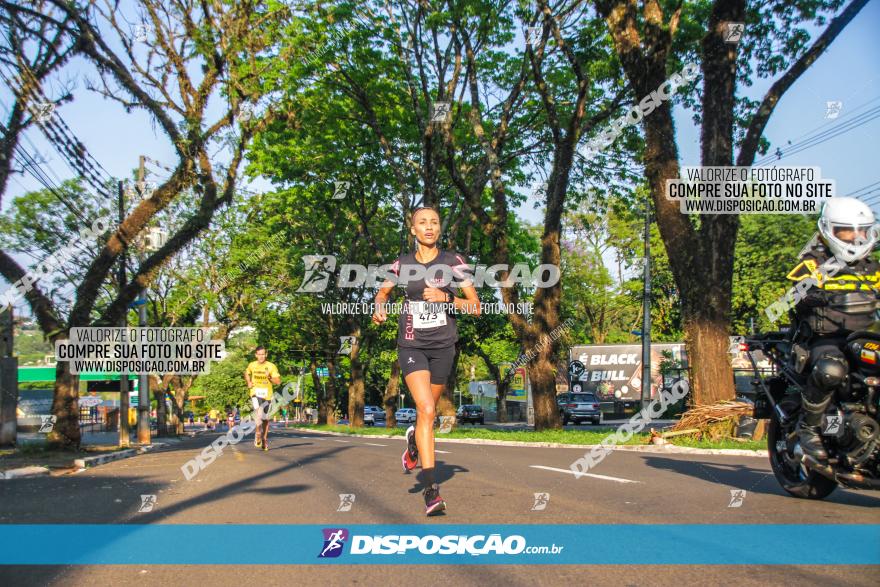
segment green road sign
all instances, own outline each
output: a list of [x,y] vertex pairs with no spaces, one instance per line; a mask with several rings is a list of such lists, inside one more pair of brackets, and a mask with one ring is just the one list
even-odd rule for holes
[[[19,367],[18,372],[18,382],[55,382],[56,367],[52,366],[42,366],[40,367]],[[80,381],[118,381],[120,377],[119,373],[89,372],[79,374]],[[137,380],[137,376],[129,374],[129,379]]]

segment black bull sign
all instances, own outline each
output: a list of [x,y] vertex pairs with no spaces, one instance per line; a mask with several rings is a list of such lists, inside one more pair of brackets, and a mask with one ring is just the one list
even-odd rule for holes
[[[572,347],[570,353],[570,361],[580,361],[584,366],[584,371],[577,380],[572,380],[570,390],[594,393],[600,401],[640,400],[642,391],[642,350],[640,344],[619,344],[617,345],[585,345]],[[651,398],[656,398],[663,385],[663,377],[660,370],[662,361],[672,359],[683,368],[687,368],[684,343],[658,343],[651,345]]]

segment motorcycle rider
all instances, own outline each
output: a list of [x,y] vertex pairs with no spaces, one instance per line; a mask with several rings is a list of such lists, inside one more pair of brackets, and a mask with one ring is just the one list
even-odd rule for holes
[[866,329],[877,317],[878,303],[876,293],[880,288],[880,263],[869,258],[880,233],[871,209],[861,201],[848,197],[834,197],[824,204],[818,223],[819,232],[801,252],[798,264],[786,277],[794,282],[808,279],[811,286],[792,309],[792,323],[796,331],[792,357],[796,371],[809,374],[803,391],[801,416],[797,429],[799,442],[804,452],[821,462],[827,461],[828,456],[821,438],[823,416],[835,392],[846,383],[848,372],[848,364],[842,348],[848,333]]

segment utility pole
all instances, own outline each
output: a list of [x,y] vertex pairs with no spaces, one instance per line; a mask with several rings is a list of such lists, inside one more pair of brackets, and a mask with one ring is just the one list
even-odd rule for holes
[[[121,371],[119,375],[120,377],[120,397],[119,420],[119,445],[127,448],[130,444],[128,415],[129,413],[129,400],[128,373]],[[126,284],[127,279],[126,274],[126,252],[124,248],[120,255],[120,259],[118,273],[118,290],[120,297]],[[121,225],[125,219],[125,210],[123,182],[119,180],[118,185],[118,210],[119,224]],[[125,328],[127,325],[127,312],[125,312],[121,318],[119,326]]]
[[650,195],[646,199],[644,233],[644,248],[643,303],[642,348],[641,407],[643,410],[650,400],[651,378],[651,308],[650,299],[651,293],[650,248],[651,204]]
[[13,305],[9,304],[6,308],[0,309],[0,446],[11,446],[16,443],[17,435],[18,372],[18,359],[13,355],[14,327]]
[[[138,381],[138,407],[137,432],[138,444],[147,445],[151,444],[150,425],[150,399],[149,380],[147,374],[140,374]],[[138,298],[138,305],[139,327],[144,328],[147,324],[146,301],[146,288],[141,288]],[[146,189],[145,178],[145,156],[141,155],[139,159],[138,176],[138,190],[142,197]]]

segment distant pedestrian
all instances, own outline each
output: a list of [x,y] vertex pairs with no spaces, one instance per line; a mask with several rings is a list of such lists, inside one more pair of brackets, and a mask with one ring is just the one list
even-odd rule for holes
[[270,422],[268,416],[273,385],[280,385],[281,381],[280,374],[276,366],[267,360],[267,350],[260,345],[255,351],[256,360],[249,363],[245,371],[244,376],[247,384],[257,426],[255,437],[255,447],[268,451],[268,434]]

